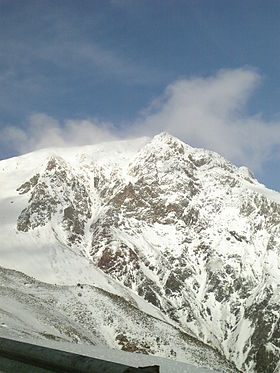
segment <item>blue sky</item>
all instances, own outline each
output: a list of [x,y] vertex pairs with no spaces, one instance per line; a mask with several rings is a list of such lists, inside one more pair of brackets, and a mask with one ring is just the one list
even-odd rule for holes
[[166,130],[192,145],[204,147],[217,151],[238,165],[244,164],[250,167],[261,182],[280,191],[280,113],[279,107],[280,87],[280,1],[236,0],[232,1],[148,0],[75,1],[45,0],[0,0],[0,159],[5,158],[44,146],[92,143],[104,140],[154,134]]

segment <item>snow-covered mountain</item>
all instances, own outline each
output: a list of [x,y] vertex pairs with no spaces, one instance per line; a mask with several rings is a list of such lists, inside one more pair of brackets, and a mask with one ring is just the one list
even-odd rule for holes
[[[44,297],[40,301],[49,303],[49,298],[59,298],[62,292],[66,303],[54,301],[57,309],[68,311],[66,325],[72,320],[85,327],[76,316],[76,301],[95,314],[95,309],[90,308],[96,299],[103,304],[104,316],[108,313],[118,322],[106,325],[96,337],[97,342],[129,350],[128,346],[134,344],[135,350],[163,356],[168,356],[222,371],[235,371],[217,353],[231,362],[242,372],[279,372],[280,366],[280,258],[280,194],[267,189],[257,181],[248,169],[236,167],[214,152],[193,148],[164,132],[152,139],[144,138],[85,147],[43,150],[0,162],[0,263],[3,269],[8,268],[22,272],[34,278],[31,292],[20,290],[23,285],[8,286],[14,276],[19,280],[18,272],[9,271],[10,280],[4,284],[6,297],[12,299],[16,292],[32,294],[39,288]],[[131,321],[130,327],[116,317],[116,306],[127,310],[124,318]],[[77,283],[85,284],[86,296],[77,287]],[[196,341],[198,348],[193,354],[190,341]],[[94,325],[98,324],[89,312],[88,318]],[[73,293],[77,292],[81,295],[73,301]],[[2,314],[9,312],[1,304]],[[138,328],[132,320],[141,320]],[[38,281],[55,284],[47,286]],[[161,337],[169,333],[173,338]],[[17,334],[23,328],[17,325]],[[132,325],[136,328],[137,340]]]

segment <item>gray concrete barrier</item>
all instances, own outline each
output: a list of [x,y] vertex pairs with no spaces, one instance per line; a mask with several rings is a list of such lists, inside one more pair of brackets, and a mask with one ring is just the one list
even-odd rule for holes
[[0,372],[25,373],[38,373],[57,372],[61,373],[65,372],[74,373],[153,373],[159,373],[159,366],[141,367],[136,368],[112,362],[72,353],[40,346],[28,343],[22,342],[0,337]]

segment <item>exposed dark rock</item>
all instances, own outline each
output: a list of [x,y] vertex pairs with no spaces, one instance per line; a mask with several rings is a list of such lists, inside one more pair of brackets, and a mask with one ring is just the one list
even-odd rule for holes
[[77,242],[81,242],[86,222],[91,216],[91,201],[84,185],[79,178],[74,176],[64,161],[60,158],[52,157],[48,163],[45,172],[39,177],[38,173],[18,189],[20,194],[31,191],[28,207],[24,209],[18,218],[17,229],[24,232],[37,227],[46,225],[55,214],[59,214],[59,211],[63,205],[65,206],[61,219],[69,233],[69,245]]
[[24,194],[30,191],[38,182],[40,175],[38,174],[36,174],[28,181],[23,184],[18,188],[16,189],[19,193],[20,194]]

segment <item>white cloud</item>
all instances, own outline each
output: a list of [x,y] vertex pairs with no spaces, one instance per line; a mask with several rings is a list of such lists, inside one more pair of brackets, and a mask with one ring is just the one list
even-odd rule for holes
[[202,78],[181,79],[168,86],[162,96],[152,102],[150,106],[139,115],[138,119],[130,126],[118,128],[110,123],[99,122],[98,120],[68,120],[62,123],[44,114],[36,114],[31,116],[24,129],[13,127],[4,128],[0,133],[0,145],[8,142],[11,148],[21,153],[44,147],[91,144],[126,137],[145,135],[153,135],[166,130],[191,145],[202,147],[216,151],[235,163],[247,165],[255,171],[259,172],[263,163],[272,157],[280,157],[280,122],[265,122],[260,115],[250,116],[246,114],[246,105],[250,96],[261,79],[259,74],[252,69],[246,69],[226,70],[220,71],[214,76]]
[[58,147],[80,145],[99,143],[105,141],[117,139],[118,137],[112,124],[98,121],[96,120],[67,120],[62,124],[57,120],[43,113],[36,114],[33,114],[29,119],[23,130],[12,126],[7,127],[0,131],[0,145],[8,142],[11,148],[22,154],[37,149],[51,147]]
[[280,145],[280,123],[268,123],[261,120],[261,115],[251,116],[246,115],[246,107],[247,101],[261,79],[259,75],[254,69],[246,69],[224,70],[220,71],[214,76],[203,78],[182,79],[175,82],[167,87],[163,96],[155,100],[141,115],[133,125],[132,132],[136,134],[154,134],[164,130],[178,137],[190,145],[202,147],[213,150],[220,153],[233,162],[247,165],[255,170],[260,170],[262,163],[271,156],[276,147]]

